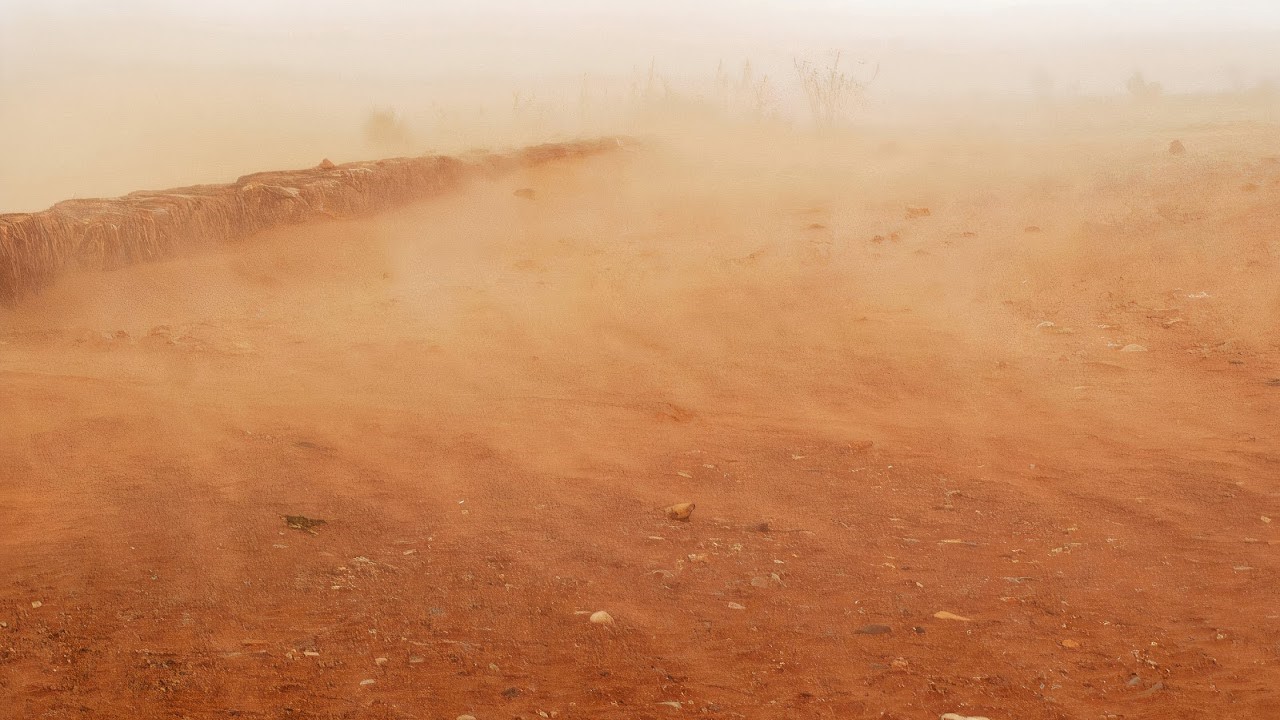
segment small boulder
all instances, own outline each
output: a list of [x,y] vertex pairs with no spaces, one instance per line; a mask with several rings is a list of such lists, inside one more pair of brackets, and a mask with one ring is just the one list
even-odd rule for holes
[[696,504],[691,502],[683,502],[670,506],[665,509],[665,513],[669,519],[674,520],[688,522],[692,513],[696,507]]

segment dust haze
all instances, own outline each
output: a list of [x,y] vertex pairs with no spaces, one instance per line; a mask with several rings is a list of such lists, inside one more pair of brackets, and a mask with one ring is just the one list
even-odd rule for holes
[[0,312],[0,616],[0,703],[26,717],[605,717],[1150,718],[1269,717],[1278,703],[1280,418],[1280,13],[1267,2],[851,2],[450,3],[229,2],[204,5],[0,2],[0,213],[35,213],[61,200],[232,181],[250,172],[428,153],[467,154],[590,137],[622,137],[611,152],[512,169],[374,216],[339,216],[218,242],[156,262],[78,270]]

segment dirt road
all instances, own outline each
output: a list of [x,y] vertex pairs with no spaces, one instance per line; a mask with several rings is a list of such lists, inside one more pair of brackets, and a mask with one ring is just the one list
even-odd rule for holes
[[[935,718],[944,713],[1005,719],[1280,717],[1280,444],[1279,150],[1266,127],[1220,123],[1193,128],[909,134],[845,141],[656,142],[642,150],[551,166],[376,218],[278,231],[216,253],[68,279],[33,302],[0,317],[0,707],[12,718],[668,718]],[[697,503],[689,523],[667,520],[661,508],[683,500]],[[286,514],[327,520],[311,532],[286,527]],[[1175,136],[1189,152],[1165,152]],[[588,622],[601,609],[614,624]]]

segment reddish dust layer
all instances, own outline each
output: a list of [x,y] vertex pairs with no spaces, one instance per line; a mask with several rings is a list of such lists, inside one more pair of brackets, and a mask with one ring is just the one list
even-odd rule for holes
[[[1276,216],[1280,183],[1269,127],[1165,119],[1002,132],[924,132],[815,141],[779,135],[666,144],[526,169],[372,219],[305,224],[174,260],[64,277],[36,301],[0,314],[0,494],[0,703],[13,717],[370,718],[936,718],[943,713],[1013,719],[1275,717],[1280,703],[1280,450]],[[695,502],[687,523],[667,518],[664,507]]]
[[388,209],[443,192],[471,175],[501,173],[551,160],[583,156],[619,147],[615,139],[541,145],[510,154],[479,154],[463,159],[435,156],[349,163],[337,166],[327,161],[315,169],[251,174],[230,184],[135,192],[120,198],[64,201],[43,212],[0,215],[0,303],[11,303],[51,282],[68,267],[110,269],[164,258],[211,243],[242,239],[261,230],[325,218],[357,217]]

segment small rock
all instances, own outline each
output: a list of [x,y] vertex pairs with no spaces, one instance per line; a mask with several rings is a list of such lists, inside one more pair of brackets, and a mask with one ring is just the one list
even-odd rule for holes
[[313,528],[326,524],[326,520],[310,518],[299,515],[283,515],[287,528],[305,531],[311,534],[317,534]]
[[510,687],[502,691],[501,695],[505,698],[509,699],[513,699],[519,696],[520,692],[519,688],[515,687]]
[[855,634],[874,635],[886,634],[891,633],[891,627],[883,624],[871,624],[862,627],[855,631]]
[[728,602],[728,608],[736,610],[746,610],[745,606],[735,602]]
[[615,622],[611,615],[607,612],[602,610],[592,613],[589,619],[591,623],[606,625],[611,625]]
[[940,720],[989,720],[989,718],[982,716],[966,716],[956,713],[947,713],[940,716]]
[[659,705],[671,707],[677,709],[683,708],[681,703],[677,701],[664,701],[656,703]]
[[1164,689],[1164,682],[1157,682],[1149,688],[1138,694],[1139,697],[1145,697],[1150,696]]
[[535,199],[535,191],[531,188],[522,188],[515,190],[513,194],[517,197],[528,200],[531,200]]
[[923,217],[927,217],[931,215],[930,209],[926,207],[907,207],[905,215],[906,219],[915,219]]
[[1061,641],[1062,647],[1069,649],[1076,649],[1080,647],[1079,642],[1071,639],[1065,639]]
[[365,679],[358,683],[362,686],[369,686],[375,684],[376,681],[373,679]]
[[303,655],[307,657],[317,657],[321,654],[317,651],[311,650],[304,650]]
[[1268,524],[1272,522],[1271,518],[1267,516],[1261,516],[1261,518],[1260,518],[1262,522]]
[[1147,352],[1148,350],[1146,347],[1138,344],[1128,344],[1121,348],[1119,352]]
[[34,609],[38,609],[38,608],[42,607],[43,603],[40,601],[32,601],[30,606]]
[[672,520],[683,521],[688,521],[692,513],[696,507],[695,503],[689,502],[683,502],[667,507],[665,510],[667,517]]
[[317,167],[323,170],[330,170],[335,168],[337,166],[327,158],[323,158]]
[[1135,674],[1125,683],[1129,686],[1136,686],[1141,684],[1141,677]]
[[457,716],[456,720],[476,720],[475,716],[469,715],[464,715]]
[[389,659],[385,657],[379,657],[375,659],[375,664],[379,666],[387,665]]
[[934,617],[938,619],[959,621],[966,622],[972,622],[970,618],[965,617],[946,611],[939,611],[934,614]]
[[1029,225],[1024,228],[1024,232],[1029,233],[1036,233],[1041,232],[1041,227],[1034,225]]
[[420,664],[425,662],[425,658],[421,656],[410,656],[408,660],[409,664]]
[[1168,149],[1169,154],[1174,155],[1181,155],[1185,153],[1186,149],[1183,143],[1180,140],[1176,139],[1169,144]]

